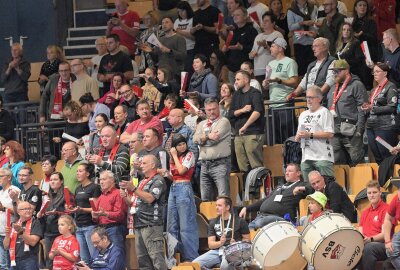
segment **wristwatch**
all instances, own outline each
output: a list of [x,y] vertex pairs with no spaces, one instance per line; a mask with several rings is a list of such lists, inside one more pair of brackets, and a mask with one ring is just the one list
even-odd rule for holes
[[370,242],[374,242],[374,238],[372,236],[370,239]]
[[314,133],[311,132],[310,135],[310,139],[313,139],[314,137]]

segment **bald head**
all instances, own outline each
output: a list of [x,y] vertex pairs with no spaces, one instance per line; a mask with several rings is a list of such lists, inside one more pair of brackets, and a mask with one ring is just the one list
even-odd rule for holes
[[178,128],[183,125],[184,121],[184,114],[183,110],[179,109],[172,109],[169,114],[168,119],[169,124],[174,128]]

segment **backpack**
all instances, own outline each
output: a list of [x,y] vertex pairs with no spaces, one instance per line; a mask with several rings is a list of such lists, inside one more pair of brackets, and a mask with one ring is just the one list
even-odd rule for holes
[[296,137],[292,136],[285,140],[283,147],[283,157],[284,167],[286,168],[289,163],[301,164],[302,154],[302,150],[300,146],[300,143],[295,141],[294,138]]
[[245,183],[245,190],[244,201],[248,201],[251,199],[259,199],[259,191],[261,186],[264,186],[264,194],[261,195],[262,197],[263,198],[269,195],[272,189],[271,186],[272,179],[270,170],[264,167],[257,167],[259,168],[252,169],[247,175]]

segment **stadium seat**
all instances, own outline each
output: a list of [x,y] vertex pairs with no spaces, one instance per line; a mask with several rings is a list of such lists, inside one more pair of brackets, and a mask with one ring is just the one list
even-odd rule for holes
[[356,195],[362,190],[366,187],[366,185],[369,181],[373,179],[373,171],[371,167],[369,166],[358,166],[350,168],[349,187],[349,194],[352,194]]
[[126,258],[127,268],[130,269],[139,269],[136,253],[135,239],[135,235],[127,235],[126,237],[125,246],[126,254]]
[[386,203],[389,204],[390,204],[390,203],[394,197],[396,195],[397,191],[396,192],[388,194],[386,197]]
[[301,199],[299,203],[299,216],[302,217],[307,216],[308,214],[308,203],[306,199]]
[[348,196],[352,203],[353,202],[354,203],[356,195],[352,194],[349,194]]
[[376,163],[361,163],[356,165],[358,166],[356,167],[363,166],[370,166],[372,168],[373,172],[373,180],[377,180],[378,176],[379,165]]
[[39,180],[43,179],[43,173],[41,165],[42,164],[38,162],[38,163],[33,164],[30,166],[33,172],[33,179],[34,183],[36,181],[41,181]]
[[210,202],[201,202],[200,205],[200,213],[204,215],[208,220],[210,220],[217,217],[218,216],[216,210],[216,202],[214,201]]
[[283,169],[283,144],[276,144],[272,146],[266,145],[263,146],[263,154],[264,166],[270,170],[271,170],[272,175],[273,177],[278,176],[284,176]]
[[233,206],[239,206],[241,205],[240,196],[242,191],[240,187],[242,186],[241,181],[242,181],[241,178],[243,175],[244,174],[232,173],[230,175],[230,197],[232,200]]
[[395,177],[399,177],[400,164],[395,164],[394,167],[393,176]]
[[334,170],[336,181],[338,184],[347,190],[348,190],[348,188],[346,184],[346,173],[344,168],[338,166],[334,166]]
[[63,160],[58,160],[56,166],[56,171],[60,172],[61,170],[64,165],[65,161]]
[[208,245],[208,222],[206,218],[201,214],[197,214],[196,216],[196,220],[198,228],[199,240],[199,250],[201,251],[205,251],[209,250]]
[[188,269],[197,270],[201,270],[200,265],[199,263],[193,262],[183,262],[178,265],[178,267],[190,267],[188,268],[171,268],[174,269],[183,269],[181,270]]

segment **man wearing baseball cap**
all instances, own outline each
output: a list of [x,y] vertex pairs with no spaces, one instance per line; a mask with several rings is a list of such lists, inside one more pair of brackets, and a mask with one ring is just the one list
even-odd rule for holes
[[335,60],[331,69],[335,75],[335,84],[330,90],[328,94],[328,108],[334,117],[334,136],[332,140],[333,149],[334,149],[335,164],[348,164],[354,166],[363,160],[364,154],[362,136],[365,129],[365,114],[361,109],[362,105],[367,102],[368,97],[365,87],[358,76],[350,73],[349,69],[349,65],[345,59]]
[[[283,102],[280,104],[273,104],[269,105],[270,109],[270,116],[271,121],[274,121],[274,125],[270,124],[270,135],[272,132],[272,126],[281,128],[275,128],[275,140],[271,143],[283,143],[284,140],[294,135],[295,131],[294,124],[294,110],[278,110],[274,113],[272,113],[274,108],[285,106],[286,97],[292,92],[299,82],[298,79],[298,64],[292,59],[285,56],[285,50],[287,47],[287,43],[284,38],[277,37],[273,42],[270,49],[272,57],[276,58],[267,64],[271,70],[270,76],[266,75],[266,79],[263,82],[263,88],[269,90],[269,100],[272,102]],[[272,114],[275,119],[272,119]]]

